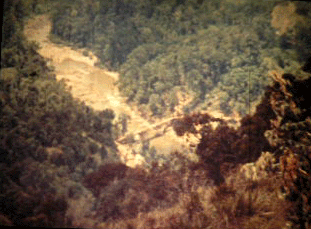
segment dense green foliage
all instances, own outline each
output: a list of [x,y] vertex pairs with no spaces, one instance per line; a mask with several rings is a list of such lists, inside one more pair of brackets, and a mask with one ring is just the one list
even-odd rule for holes
[[22,33],[23,24],[28,11],[25,9],[23,1],[5,1],[4,18],[4,37],[1,47],[0,106],[0,150],[1,154],[0,187],[1,205],[0,209],[1,223],[5,214],[16,225],[64,226],[63,216],[67,208],[67,201],[61,196],[73,189],[75,194],[83,186],[78,184],[81,177],[108,161],[118,161],[116,154],[117,149],[112,136],[112,120],[115,114],[110,110],[105,110],[101,112],[96,112],[82,103],[75,100],[66,89],[64,82],[57,82],[54,74],[47,66],[45,60],[38,54],[36,45],[25,40]]
[[[271,27],[271,13],[275,5],[275,1],[197,1],[190,0],[178,1],[139,1],[119,0],[101,1],[97,0],[81,1],[77,0],[73,3],[62,2],[56,10],[53,16],[53,34],[77,45],[91,48],[100,59],[102,65],[108,68],[117,69],[120,73],[120,88],[128,100],[140,105],[142,109],[147,108],[152,114],[159,115],[172,112],[177,104],[176,91],[183,89],[192,96],[192,103],[188,105],[187,110],[193,110],[199,103],[202,109],[215,103],[224,113],[230,113],[234,110],[242,114],[248,113],[250,107],[262,95],[264,87],[269,83],[269,78],[263,77],[268,71],[277,68],[293,68],[297,60],[295,56],[295,50],[306,55],[310,49],[310,27],[301,25],[295,34],[278,36],[274,34],[276,30]],[[307,21],[310,17],[310,5],[299,5],[297,12]]]

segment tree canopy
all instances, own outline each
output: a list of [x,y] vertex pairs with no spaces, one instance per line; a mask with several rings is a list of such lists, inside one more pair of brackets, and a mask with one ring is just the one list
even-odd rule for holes
[[[290,62],[296,62],[300,57],[293,55],[295,51],[302,52],[302,46],[307,48],[302,54],[306,56],[310,46],[306,37],[310,37],[310,28],[307,23],[310,19],[309,13],[310,5],[303,6],[299,3],[280,4],[276,7],[276,1],[240,1],[236,2],[227,0],[219,1],[195,1],[191,0],[177,1],[139,1],[116,0],[104,1],[95,0],[81,1],[77,0],[72,3],[62,2],[55,8],[53,16],[53,33],[65,40],[75,44],[92,49],[100,59],[102,65],[107,68],[118,70],[121,74],[119,88],[129,100],[139,105],[147,104],[159,95],[158,109],[154,109],[154,105],[149,105],[150,113],[160,115],[175,110],[167,105],[172,103],[170,93],[176,86],[185,88],[192,96],[195,102],[198,98],[201,109],[211,103],[216,104],[226,113],[230,113],[234,110],[242,114],[248,113],[249,104],[256,102],[262,94],[265,87],[271,82],[268,77],[260,77],[277,66],[284,68],[284,63],[288,57],[287,52],[291,52],[290,57]],[[293,23],[284,26],[277,15],[284,11],[291,13],[288,20]],[[277,60],[270,58],[278,54]]]

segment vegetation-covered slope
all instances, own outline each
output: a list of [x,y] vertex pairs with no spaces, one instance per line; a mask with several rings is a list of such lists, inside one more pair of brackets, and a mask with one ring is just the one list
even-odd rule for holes
[[[100,221],[99,228],[310,228],[310,135],[310,105],[308,101],[308,89],[310,85],[310,77],[303,79],[299,76],[287,74],[274,74],[274,84],[267,89],[261,103],[257,106],[255,114],[247,116],[242,120],[238,129],[230,128],[226,122],[220,119],[216,119],[207,114],[198,114],[186,115],[182,118],[174,120],[174,129],[178,135],[189,134],[199,134],[200,141],[196,148],[196,152],[200,158],[199,162],[190,162],[176,154],[160,168],[156,164],[147,172],[138,168],[134,169],[115,164],[106,165],[84,178],[84,184],[100,199],[100,204],[95,207],[95,221]],[[82,219],[77,225],[89,226],[94,224]],[[220,122],[216,129],[211,128],[213,122]],[[196,130],[196,126],[202,127]],[[115,181],[111,182],[114,177]]]
[[[176,91],[185,91],[193,100],[184,111],[191,111],[200,104],[203,109],[213,106],[228,114],[235,111],[243,115],[247,114],[249,106],[259,99],[269,82],[269,78],[263,77],[268,71],[277,68],[288,70],[297,69],[299,58],[304,59],[310,50],[310,5],[306,3],[278,3],[274,1],[195,1],[191,0],[175,1],[129,1],[125,0],[117,1],[77,1],[73,3],[61,2],[53,15],[53,34],[65,40],[81,46],[91,48],[101,60],[101,64],[109,68],[117,69],[120,73],[120,89],[129,100],[140,106],[142,110],[149,110],[151,114],[160,115],[172,112],[178,103]],[[283,21],[282,14],[286,17]]]
[[22,1],[5,1],[4,13],[3,38],[1,45],[0,110],[0,118],[1,186],[1,216],[6,215],[16,225],[35,225],[38,217],[42,225],[49,226],[64,225],[63,216],[59,216],[60,212],[66,212],[67,202],[61,196],[67,195],[71,188],[75,194],[81,186],[78,182],[84,175],[92,171],[105,162],[118,161],[116,154],[117,150],[112,135],[112,126],[111,121],[114,117],[113,111],[108,110],[97,113],[80,102],[74,100],[69,92],[65,90],[64,82],[57,82],[53,73],[47,66],[45,60],[37,53],[35,44],[27,42],[22,35],[24,21],[27,16],[27,9]]
[[[6,1],[4,31],[11,33],[5,38],[1,52],[0,148],[1,154],[0,179],[0,223],[7,225],[104,228],[214,228],[310,228],[310,186],[311,161],[310,154],[310,103],[309,99],[310,77],[310,63],[306,64],[301,71],[294,74],[284,74],[280,71],[272,71],[273,84],[269,86],[255,112],[244,117],[236,130],[220,119],[216,119],[206,113],[189,114],[172,122],[177,135],[195,134],[200,138],[195,150],[200,160],[193,163],[177,153],[161,167],[155,162],[148,171],[141,168],[130,168],[119,162],[115,155],[115,148],[111,133],[112,111],[94,112],[88,107],[72,99],[71,95],[64,90],[64,84],[56,81],[54,76],[37,52],[35,46],[26,42],[22,36],[22,23],[25,17],[19,10],[23,5],[23,1]],[[220,125],[213,128],[215,121]]]

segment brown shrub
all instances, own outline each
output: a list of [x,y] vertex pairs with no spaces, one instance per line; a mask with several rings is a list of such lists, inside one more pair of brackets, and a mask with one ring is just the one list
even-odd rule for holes
[[217,187],[213,196],[210,202],[216,207],[215,221],[218,227],[225,228],[284,228],[288,222],[288,214],[291,206],[284,199],[280,198],[280,193],[281,179],[275,175],[266,178],[259,181],[250,181],[237,176],[239,174],[236,174],[227,179],[227,182]]
[[98,197],[100,193],[100,190],[104,188],[110,184],[110,183],[116,179],[121,179],[125,177],[126,172],[129,168],[127,166],[121,163],[109,163],[102,166],[96,171],[85,176],[83,182],[84,186],[92,190],[95,196]]
[[[233,229],[244,228],[253,228],[257,229],[270,228],[284,228],[288,221],[288,213],[291,206],[283,199],[279,198],[280,178],[275,175],[260,179],[259,181],[253,182],[242,178],[234,172],[222,185],[210,187],[206,186],[201,186],[195,190],[181,189],[173,194],[179,196],[175,202],[168,205],[159,204],[161,200],[156,204],[152,202],[152,198],[157,198],[149,193],[150,187],[143,187],[144,180],[140,180],[142,189],[138,190],[131,189],[126,193],[122,203],[118,209],[122,215],[112,220],[107,220],[99,226],[102,228],[137,228],[141,229],[160,228],[166,229],[207,228],[229,228]],[[158,171],[158,175],[163,174],[169,175],[168,171]],[[155,204],[153,208],[145,208],[151,204]],[[195,180],[191,174],[188,178]],[[185,175],[181,175],[181,179],[185,179]],[[131,172],[139,174],[138,170]],[[131,215],[130,211],[137,212]],[[141,175],[137,175],[134,177],[141,177]],[[152,182],[150,179],[146,181]]]
[[[95,207],[95,216],[99,221],[110,222],[115,222],[120,220],[131,219],[135,218],[142,214],[155,211],[157,209],[166,209],[170,208],[180,201],[180,195],[184,193],[189,193],[203,185],[208,185],[208,180],[206,170],[198,164],[193,164],[178,171],[174,170],[167,164],[160,167],[155,163],[152,168],[148,172],[139,168],[128,168],[120,174],[113,171],[107,171],[109,168],[115,170],[119,166],[111,165],[100,168],[99,171],[93,173],[86,176],[84,181],[86,187],[90,188],[97,196],[98,203]],[[189,208],[188,214],[191,219],[198,206],[192,201],[188,201]],[[101,174],[105,173],[106,177]],[[111,174],[111,176],[106,175]]]

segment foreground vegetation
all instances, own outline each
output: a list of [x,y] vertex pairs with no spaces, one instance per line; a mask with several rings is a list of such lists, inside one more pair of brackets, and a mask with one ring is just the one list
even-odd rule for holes
[[4,11],[3,39],[1,44],[0,113],[0,124],[1,176],[0,180],[1,186],[1,219],[4,214],[8,216],[14,225],[31,225],[39,217],[43,225],[64,226],[63,218],[57,215],[66,211],[66,201],[62,198],[71,190],[71,196],[82,191],[83,187],[79,182],[83,176],[106,162],[118,161],[116,145],[112,136],[112,126],[111,122],[114,117],[113,111],[107,110],[97,113],[85,105],[73,99],[70,93],[65,90],[65,83],[57,82],[53,73],[47,66],[45,60],[38,54],[36,45],[25,40],[22,34],[24,21],[27,16],[24,6],[21,1],[6,1]]
[[5,1],[4,22],[4,35],[1,48],[0,147],[1,154],[0,191],[0,223],[4,225],[58,227],[119,228],[290,228],[310,228],[311,220],[310,194],[311,172],[311,106],[308,93],[311,81],[310,60],[294,74],[284,73],[277,71],[271,72],[272,83],[266,90],[254,113],[244,116],[237,128],[233,128],[224,120],[215,118],[208,114],[192,113],[173,121],[173,126],[177,135],[200,135],[196,151],[199,158],[198,162],[189,161],[177,152],[160,167],[156,162],[147,170],[143,168],[130,168],[119,162],[112,134],[112,126],[113,112],[108,110],[97,112],[72,98],[65,88],[63,82],[57,82],[53,73],[46,65],[45,60],[37,53],[35,44],[27,43],[22,36],[23,22],[27,16],[24,1]]

